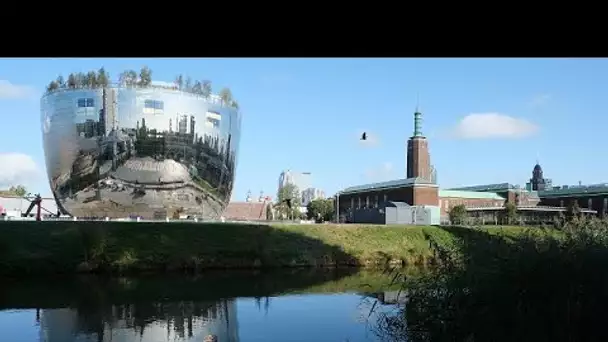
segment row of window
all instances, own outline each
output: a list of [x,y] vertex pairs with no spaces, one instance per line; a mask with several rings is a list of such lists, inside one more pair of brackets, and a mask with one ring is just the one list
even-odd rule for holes
[[144,107],[146,108],[158,110],[164,110],[164,103],[163,101],[155,100],[145,100],[144,103]]
[[[373,201],[374,202],[370,203],[370,196],[366,196],[364,205],[363,205],[361,196],[357,198],[356,209],[365,208],[378,208],[379,204],[379,197],[380,196],[376,195],[373,197]],[[350,203],[350,208],[355,208],[355,198],[351,198]],[[384,193],[383,202],[388,202],[388,195]]]
[[[145,100],[144,103],[144,107],[150,109],[160,110],[164,110],[164,103],[163,101],[155,100]],[[95,107],[95,102],[93,98],[81,98],[77,100],[77,107],[82,108],[86,108]]]

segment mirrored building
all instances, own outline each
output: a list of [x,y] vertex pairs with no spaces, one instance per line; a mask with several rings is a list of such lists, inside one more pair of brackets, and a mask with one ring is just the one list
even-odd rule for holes
[[240,135],[241,117],[238,109],[224,104],[217,95],[203,96],[168,87],[148,87],[109,86],[102,88],[61,89],[45,94],[41,100],[41,117],[46,165],[51,188],[59,210],[64,214],[80,217],[103,217],[118,218],[138,216],[148,219],[171,217],[193,217],[211,219],[220,217],[230,198],[233,187]]

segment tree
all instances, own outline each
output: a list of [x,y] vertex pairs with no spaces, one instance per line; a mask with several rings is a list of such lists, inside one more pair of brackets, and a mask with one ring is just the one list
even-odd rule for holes
[[89,71],[87,74],[87,84],[88,88],[96,88],[98,85],[97,79],[97,75],[95,71]]
[[56,80],[56,82],[59,88],[65,88],[66,85],[63,76],[59,75]]
[[72,73],[70,73],[68,77],[67,83],[67,87],[70,89],[75,89],[77,85],[77,83],[76,76]]
[[12,194],[16,196],[25,196],[27,193],[27,189],[22,185],[17,185],[15,186],[11,186],[8,191]]
[[196,94],[201,95],[202,93],[202,83],[199,81],[195,81],[195,82],[192,88],[192,92]]
[[567,221],[571,221],[576,218],[578,218],[581,214],[581,210],[577,200],[573,199],[569,204],[567,208],[566,215],[565,214],[566,218]]
[[202,83],[202,92],[201,94],[206,98],[207,98],[211,95],[212,91],[211,82],[207,80],[204,80]]
[[307,210],[306,215],[308,219],[313,219],[318,222],[329,221],[333,219],[335,212],[334,203],[333,199],[316,199],[309,202],[307,206]]
[[[277,196],[277,201],[276,208],[278,212],[283,218],[287,218],[291,219],[300,215],[299,207],[300,207],[301,200],[298,188],[293,184],[289,183],[279,189]],[[291,205],[291,208],[288,206]]]
[[237,101],[236,100],[232,100],[230,104],[230,106],[238,110],[239,109],[239,105]]
[[109,78],[110,78],[108,73],[106,72],[104,67],[102,67],[98,70],[97,75],[97,80],[100,87],[106,87],[108,86],[110,82]]
[[184,90],[188,92],[192,91],[192,79],[189,77],[187,77],[184,83]]
[[46,87],[47,92],[51,92],[55,90],[59,89],[59,86],[57,82],[55,81],[51,81],[47,87],[47,89]]
[[175,83],[177,86],[180,91],[183,88],[184,84],[183,74],[182,76],[181,74],[176,77]]
[[122,85],[129,86],[129,87],[137,84],[137,80],[138,76],[136,71],[132,70],[127,70],[120,74],[119,79],[119,83]]
[[449,218],[451,223],[454,224],[460,224],[464,223],[467,217],[467,211],[465,206],[461,204],[462,205],[457,205],[451,208],[449,212]]
[[152,82],[152,72],[150,68],[146,66],[145,66],[141,68],[139,76],[139,81],[138,85],[142,87],[146,87],[149,86]]
[[508,202],[504,204],[505,211],[504,213],[507,220],[507,224],[511,224],[516,220],[517,216],[517,207],[514,203],[510,202]]
[[225,105],[229,105],[233,99],[231,91],[229,88],[222,88],[220,91],[219,95],[222,101]]

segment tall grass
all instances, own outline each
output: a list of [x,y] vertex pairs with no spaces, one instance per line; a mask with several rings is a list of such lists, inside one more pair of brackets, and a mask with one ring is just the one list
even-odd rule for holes
[[608,340],[608,330],[604,329],[605,311],[608,306],[608,222],[595,219],[575,219],[560,227],[542,230],[530,229],[513,236],[489,234],[487,230],[471,228],[444,228],[455,237],[453,246],[438,243],[429,236],[429,241],[440,261],[435,272],[410,283],[408,287],[408,302],[400,315],[381,318],[378,333],[387,341],[587,341]]

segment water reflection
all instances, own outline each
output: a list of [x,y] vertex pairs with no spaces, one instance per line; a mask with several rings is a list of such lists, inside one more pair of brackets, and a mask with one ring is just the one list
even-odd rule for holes
[[70,309],[42,309],[39,318],[41,341],[50,342],[81,341],[115,341],[119,342],[136,341],[146,342],[151,341],[202,341],[208,336],[214,336],[220,341],[239,342],[235,299],[212,302],[183,302],[165,303],[161,302],[113,305],[102,310]]
[[[371,307],[394,308],[390,303],[374,303],[379,296],[390,297],[382,289],[390,283],[390,277],[380,273],[348,270],[315,271],[296,270],[275,272],[214,272],[192,277],[176,275],[161,277],[115,278],[86,277],[20,281],[4,279],[0,296],[0,308],[19,309],[31,313],[27,319],[31,323],[37,321],[38,340],[46,342],[103,341],[202,341],[214,335],[218,342],[245,341],[380,341],[371,328],[369,312]],[[31,341],[24,336],[31,335],[29,328],[8,332],[11,341]],[[13,311],[0,310],[0,328],[7,324],[14,326],[16,322],[8,322]]]
[[78,217],[126,217],[135,215],[151,219],[174,217],[218,218],[225,208],[232,192],[240,132],[241,117],[237,109],[224,105],[219,101],[174,89],[158,88],[132,88],[115,86],[99,89],[65,89],[45,95],[41,102],[43,137],[48,174],[54,196],[61,211]]

